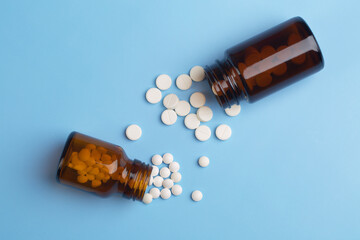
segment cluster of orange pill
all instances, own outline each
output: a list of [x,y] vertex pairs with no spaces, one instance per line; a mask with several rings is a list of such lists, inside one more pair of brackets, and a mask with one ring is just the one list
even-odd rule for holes
[[106,183],[110,179],[109,168],[107,165],[110,165],[115,159],[116,161],[116,156],[110,156],[105,148],[101,147],[97,147],[93,144],[87,144],[85,148],[83,148],[78,152],[72,152],[67,166],[77,171],[77,181],[82,184],[89,182],[91,182],[91,186],[94,188],[101,186],[102,183]]

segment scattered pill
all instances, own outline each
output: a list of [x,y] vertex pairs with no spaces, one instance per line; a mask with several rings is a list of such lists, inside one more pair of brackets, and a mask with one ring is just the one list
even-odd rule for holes
[[153,176],[150,176],[149,182],[148,185],[151,186],[152,185],[154,181]]
[[161,118],[162,122],[166,125],[173,125],[177,120],[177,115],[174,110],[168,109],[166,111],[165,109],[161,115]]
[[185,126],[189,129],[195,129],[199,127],[200,125],[200,120],[198,118],[196,114],[190,113],[192,114],[189,114],[185,117],[184,122]]
[[182,100],[181,102],[180,100],[175,109],[175,111],[177,114],[177,115],[181,116],[185,116],[189,114],[191,108],[190,104],[186,101]]
[[163,156],[163,162],[166,164],[171,164],[169,163],[173,162],[174,157],[173,156],[171,153],[165,153]]
[[159,168],[156,166],[152,166],[152,171],[151,176],[153,176],[153,177],[158,175],[159,173]]
[[178,172],[180,168],[180,166],[178,162],[171,162],[169,165],[169,170],[172,172]]
[[148,204],[150,204],[152,201],[153,200],[153,196],[151,194],[147,193],[145,193],[143,199],[143,203]]
[[171,174],[169,168],[165,167],[164,167],[160,169],[160,176],[164,178],[168,178],[170,175]]
[[195,81],[195,82],[199,82],[203,80],[204,80],[205,76],[205,72],[203,68],[204,67],[198,66],[194,66],[190,71],[190,75],[191,79]]
[[172,82],[171,77],[165,74],[163,74],[159,75],[156,79],[156,86],[161,90],[166,90],[170,88],[172,84]]
[[125,133],[127,137],[129,140],[133,140],[133,141],[137,140],[141,137],[142,133],[142,132],[141,128],[137,125],[133,124],[129,126],[128,126]]
[[146,93],[146,100],[150,103],[154,104],[160,102],[161,98],[162,98],[162,94],[160,90],[157,88],[150,88]]
[[191,197],[193,201],[197,202],[201,200],[203,196],[203,194],[198,190],[196,190],[192,192]]
[[149,193],[151,194],[153,199],[155,199],[159,198],[160,194],[160,190],[157,188],[154,188],[150,189]]
[[241,106],[236,104],[232,105],[230,108],[226,108],[225,110],[225,113],[229,116],[236,116],[240,113],[241,109]]
[[176,85],[179,89],[183,90],[187,90],[191,87],[192,83],[192,80],[189,75],[185,74],[182,74],[178,76],[176,80]]
[[176,196],[180,195],[182,193],[182,189],[181,185],[174,185],[171,189],[172,194]]
[[162,182],[164,183],[162,184],[164,188],[168,188],[169,189],[173,187],[174,183],[171,179],[166,179]]
[[163,160],[161,156],[158,154],[157,154],[153,156],[151,160],[152,162],[152,164],[156,165],[160,165],[161,164]]
[[207,122],[211,120],[213,116],[213,112],[212,112],[211,108],[210,108],[206,106],[204,106],[200,107],[197,111],[197,116],[199,120],[203,122]]
[[177,95],[173,94],[169,94],[165,96],[163,100],[163,104],[165,108],[170,109],[175,109],[177,105],[179,102],[179,97],[178,99]]
[[169,199],[171,195],[171,191],[167,188],[163,188],[161,191],[160,195],[162,199]]
[[217,138],[221,140],[226,140],[230,138],[232,134],[232,130],[231,129],[228,125],[224,124],[220,124],[222,125],[219,125],[216,129],[215,133]]
[[198,164],[202,167],[207,167],[209,164],[209,158],[205,156],[203,156],[198,159]]
[[193,93],[190,97],[190,103],[193,107],[198,108],[204,105],[205,105],[206,101],[205,95],[203,93],[199,92],[197,92]]
[[172,179],[174,183],[180,182],[182,178],[182,175],[178,172],[173,172],[171,175],[171,181]]
[[154,184],[153,182],[154,186],[159,187],[161,187],[164,180],[161,176],[158,176],[154,178]]
[[200,141],[205,141],[209,139],[211,135],[211,131],[209,127],[204,125],[202,125],[197,128],[196,127],[195,133],[195,137]]

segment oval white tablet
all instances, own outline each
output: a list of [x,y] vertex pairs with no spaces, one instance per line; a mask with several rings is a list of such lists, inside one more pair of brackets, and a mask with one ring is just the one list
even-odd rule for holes
[[126,130],[126,135],[129,140],[137,140],[141,137],[142,133],[142,132],[141,128],[137,125],[135,124],[131,124],[133,125],[128,126]]
[[203,67],[199,66],[194,66],[190,71],[190,76],[195,82],[199,82],[203,80],[204,80],[205,76],[205,71]]
[[[159,168],[156,166],[152,166],[152,169],[151,176],[155,177],[156,176],[159,174]],[[159,166],[161,163],[160,161],[160,163]]]
[[160,195],[162,199],[169,199],[171,196],[171,191],[167,188],[163,188],[161,191]]
[[241,109],[241,106],[236,104],[232,105],[230,108],[226,108],[225,110],[225,113],[229,116],[236,116],[240,113]]
[[143,197],[143,203],[148,204],[150,204],[151,203],[153,198],[151,194],[147,193],[145,193]]
[[182,100],[181,102],[180,100],[175,109],[175,111],[179,116],[185,116],[189,114],[191,108],[190,104],[186,101]]
[[202,125],[198,127],[195,131],[195,137],[200,141],[205,141],[209,139],[211,135],[211,131],[209,127],[204,125]]
[[194,190],[196,191],[193,191],[191,196],[192,200],[196,202],[200,201],[203,197],[203,194],[198,190]]
[[175,172],[179,171],[180,167],[179,163],[177,162],[171,162],[169,165],[169,169],[171,172]]
[[173,160],[174,158],[172,154],[170,153],[165,153],[163,156],[163,162],[166,164],[170,164]]
[[152,195],[153,199],[157,199],[160,195],[160,190],[157,188],[153,188],[151,189],[150,189],[149,193]]
[[151,160],[153,165],[160,165],[162,162],[163,161],[162,158],[159,154],[157,154],[153,156]]
[[182,175],[178,172],[173,172],[171,175],[171,181],[172,179],[174,183],[180,182],[182,178]]
[[174,185],[171,189],[172,194],[176,196],[180,195],[182,193],[182,189],[181,185]]
[[211,108],[210,108],[206,106],[204,106],[200,107],[197,111],[197,116],[199,120],[203,122],[207,122],[211,120],[213,116],[213,112],[212,112]]
[[190,97],[190,103],[193,107],[198,108],[204,105],[205,105],[206,101],[205,95],[203,93],[199,92],[197,92],[193,93]]
[[162,97],[162,95],[161,91],[157,88],[150,88],[146,93],[146,98],[148,102],[154,104],[160,102],[160,101]]
[[171,77],[166,74],[163,74],[159,75],[156,79],[156,86],[161,90],[166,90],[170,88],[172,84],[172,82]]
[[177,95],[173,94],[169,94],[165,96],[163,100],[163,104],[165,108],[170,109],[175,109],[177,105],[179,102],[179,97],[178,99]]
[[174,183],[171,179],[165,179],[163,182],[163,186],[164,188],[168,188],[169,189],[173,187]]
[[200,120],[198,118],[196,114],[190,113],[192,114],[189,114],[185,117],[184,122],[185,126],[189,129],[195,129],[199,127],[200,125]]
[[161,176],[158,176],[154,178],[154,183],[153,181],[154,186],[159,187],[161,187],[164,180]]
[[209,158],[205,156],[203,156],[198,159],[198,164],[202,167],[207,167],[209,164]]
[[177,115],[174,110],[168,109],[166,111],[165,109],[161,115],[161,118],[162,122],[166,125],[172,125],[176,122],[177,118]]
[[224,124],[220,124],[222,125],[219,125],[216,129],[215,133],[217,138],[221,140],[226,140],[230,138],[232,134],[232,130],[231,129],[228,125]]
[[187,90],[191,87],[192,83],[192,81],[189,75],[185,74],[182,74],[178,76],[176,80],[176,84],[179,89],[183,90]]
[[171,174],[169,168],[165,167],[164,167],[160,169],[160,176],[164,178],[168,178],[170,175]]

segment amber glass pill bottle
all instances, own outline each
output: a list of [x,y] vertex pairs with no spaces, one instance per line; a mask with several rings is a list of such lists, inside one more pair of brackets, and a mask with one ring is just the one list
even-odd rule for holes
[[66,141],[64,149],[60,158],[57,174],[58,181],[65,184],[104,196],[107,196],[112,193],[117,192],[121,193],[126,197],[135,200],[142,200],[144,194],[149,182],[152,169],[151,166],[136,160],[130,160],[126,155],[122,148],[113,144],[102,141],[76,132],[72,132]]
[[205,68],[205,73],[211,88],[221,106],[226,108],[239,103],[243,98],[249,102],[254,102],[272,93],[289,85],[294,82],[321,70],[324,66],[323,58],[318,44],[312,32],[309,27],[303,19],[299,17],[295,17],[283,23],[229,49],[225,53],[225,59],[216,63]]

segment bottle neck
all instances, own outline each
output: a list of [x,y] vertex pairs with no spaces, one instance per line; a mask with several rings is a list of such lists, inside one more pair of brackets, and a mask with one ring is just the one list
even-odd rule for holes
[[244,89],[242,81],[242,77],[239,70],[232,64],[230,60],[226,59],[222,61],[217,60],[215,64],[205,67],[205,71],[206,77],[211,88],[219,103],[224,109],[230,107],[235,104],[239,104],[240,100],[246,97],[246,93]]

